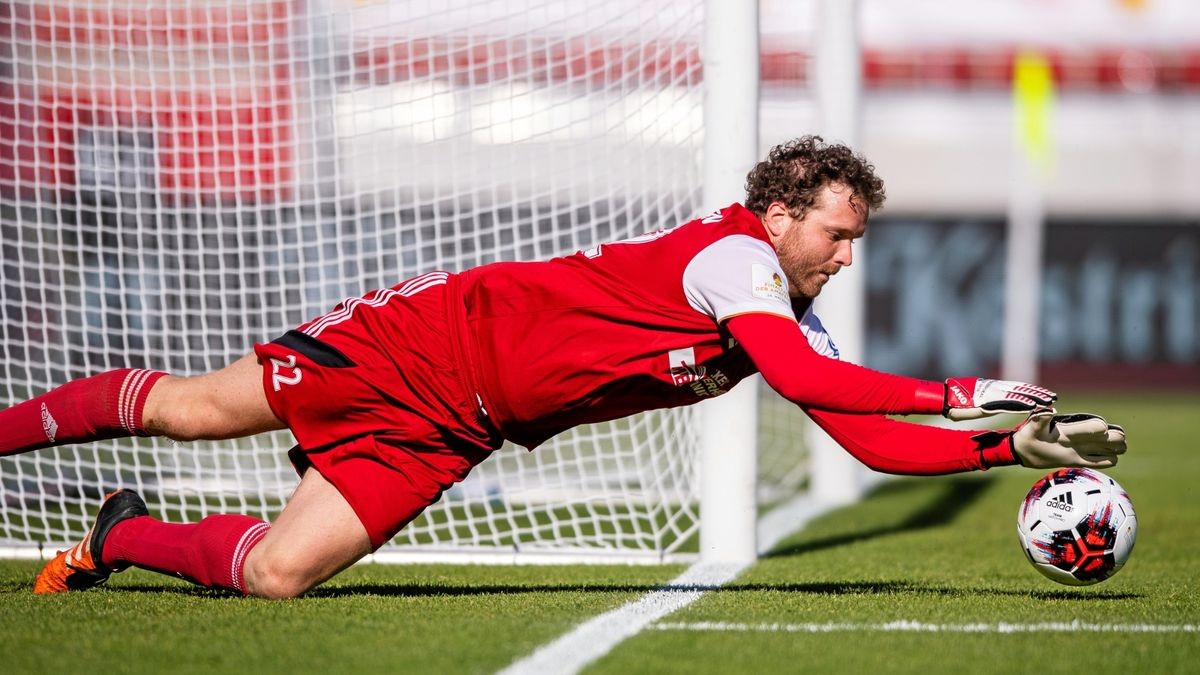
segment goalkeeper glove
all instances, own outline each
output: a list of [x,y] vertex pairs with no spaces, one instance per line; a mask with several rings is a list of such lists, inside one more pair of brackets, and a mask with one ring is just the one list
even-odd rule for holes
[[1010,440],[1014,456],[1021,465],[1032,468],[1081,467],[1100,469],[1110,468],[1116,464],[1119,456],[1126,451],[1126,436],[1123,427],[1109,423],[1098,415],[1082,413],[1057,415],[1051,410],[1036,412],[1011,434]]
[[1020,382],[977,378],[952,378],[945,381],[943,416],[954,421],[977,419],[1000,413],[1031,413],[1053,404],[1058,397],[1055,393],[1039,386]]

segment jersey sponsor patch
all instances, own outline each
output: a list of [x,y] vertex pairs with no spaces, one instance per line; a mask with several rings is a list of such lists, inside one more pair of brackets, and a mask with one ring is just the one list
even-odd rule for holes
[[692,382],[688,385],[693,391],[697,397],[702,399],[721,395],[727,392],[730,385],[730,378],[717,368],[708,369],[702,365],[701,368],[705,368],[707,372],[702,379]]
[[786,303],[789,302],[787,290],[784,280],[777,271],[766,265],[755,262],[752,266],[752,291],[754,296]]
[[681,385],[688,384],[703,378],[706,370],[704,366],[696,364],[695,352],[693,348],[670,350],[668,355],[670,374],[675,385]]
[[695,348],[685,348],[669,351],[668,356],[672,381],[677,386],[687,386],[693,391],[697,398],[705,398],[717,396],[726,393],[731,384],[730,378],[716,368],[711,368],[696,363]]

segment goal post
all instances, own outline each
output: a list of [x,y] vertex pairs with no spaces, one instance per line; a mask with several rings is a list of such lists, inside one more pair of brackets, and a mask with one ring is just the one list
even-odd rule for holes
[[[0,9],[0,255],[4,271],[0,291],[0,405],[10,405],[78,377],[129,365],[193,375],[219,368],[344,299],[435,269],[456,271],[499,260],[540,259],[682,223],[736,198],[757,150],[757,49],[749,3],[685,0],[395,2],[384,0],[17,0]],[[565,432],[532,453],[506,445],[378,552],[377,560],[660,562],[696,558],[706,542],[752,557],[756,489],[774,502],[806,487],[806,454],[791,423],[759,389],[747,383],[730,394],[742,411],[704,418],[696,407],[661,411]],[[225,511],[273,518],[297,481],[285,455],[294,439],[282,432],[233,441],[176,443],[161,439],[131,439],[63,447],[0,459],[0,554],[36,556],[80,537],[106,491],[127,486],[143,493],[154,516],[177,522]],[[701,468],[711,454],[746,461],[713,474],[744,487],[732,503],[702,497]],[[727,516],[717,531],[700,524],[715,514]],[[705,88],[719,87],[733,96],[705,97]],[[734,99],[737,108],[717,109],[718,99]],[[714,424],[737,438],[719,441]]]
[[[720,0],[706,0],[704,55],[704,118],[705,122],[703,199],[706,210],[720,208],[731,202],[744,200],[744,179],[757,160],[759,140],[759,16],[757,0],[733,3]],[[700,440],[701,502],[701,559],[707,562],[742,562],[756,558],[756,482],[759,379],[755,376],[721,397],[703,403],[697,408],[703,432]]]

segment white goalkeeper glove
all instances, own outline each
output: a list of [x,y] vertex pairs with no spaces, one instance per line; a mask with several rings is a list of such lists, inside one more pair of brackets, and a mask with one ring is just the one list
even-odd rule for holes
[[1109,423],[1098,415],[1083,413],[1055,415],[1053,410],[1035,412],[1010,436],[1014,457],[1024,466],[1032,468],[1083,467],[1099,469],[1110,468],[1116,464],[1119,456],[1126,451],[1126,436],[1123,427]]
[[951,420],[957,421],[977,419],[1000,413],[1031,413],[1050,406],[1058,399],[1055,393],[1039,386],[1020,382],[977,378],[952,378],[945,381],[943,416]]

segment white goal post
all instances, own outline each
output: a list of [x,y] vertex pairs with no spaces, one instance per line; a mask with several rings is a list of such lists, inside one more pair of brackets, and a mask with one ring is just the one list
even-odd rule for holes
[[[757,4],[698,0],[438,0],[15,0],[0,11],[0,263],[0,406],[11,405],[72,379],[127,365],[192,375],[216,369],[348,297],[435,269],[460,270],[493,261],[550,257],[690,220],[714,205],[742,198],[739,185],[757,154]],[[745,384],[742,409],[708,421],[724,427],[750,420],[734,453],[750,491],[701,505],[701,446],[708,429],[693,408],[662,411],[566,432],[532,453],[507,445],[376,554],[378,560],[662,562],[697,557],[702,519],[725,516],[706,541],[729,548],[717,557],[753,555],[756,501],[778,503],[808,486],[801,414],[758,384]],[[286,457],[291,434],[278,433],[234,441],[179,444],[160,439],[124,440],[63,447],[0,459],[0,554],[37,557],[83,535],[104,493],[121,485],[141,491],[155,516],[181,522],[221,511],[271,518],[297,481]],[[748,56],[736,62],[712,62],[713,53]],[[735,95],[705,96],[716,85]]]

